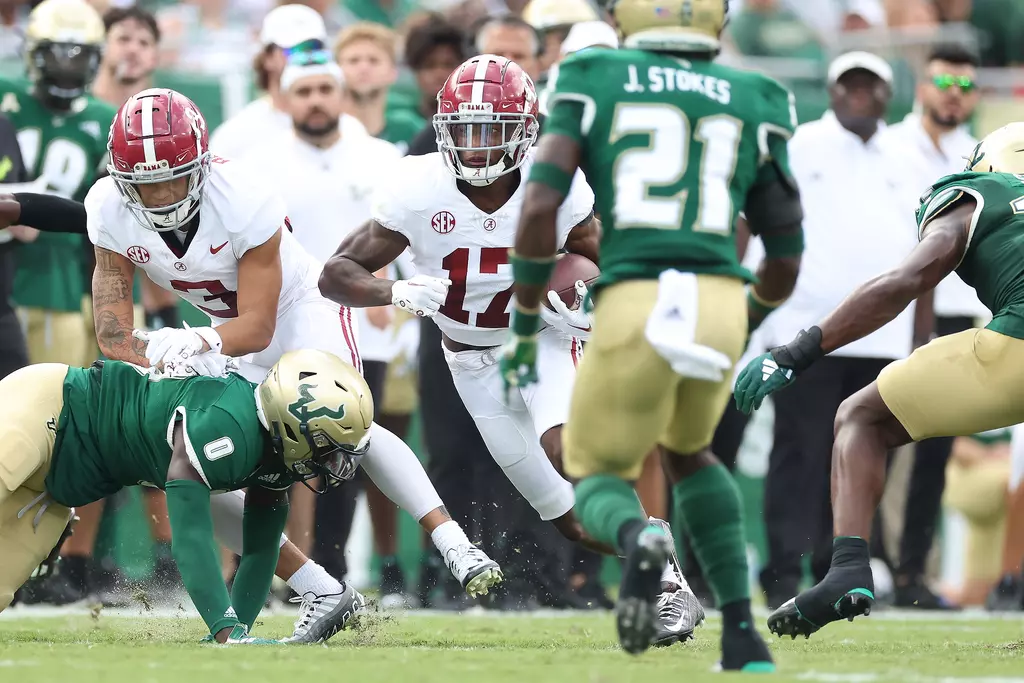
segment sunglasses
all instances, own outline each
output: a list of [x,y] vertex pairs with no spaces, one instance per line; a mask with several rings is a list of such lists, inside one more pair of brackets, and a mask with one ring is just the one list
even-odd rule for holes
[[962,93],[966,94],[971,92],[975,89],[976,85],[973,79],[967,76],[956,76],[949,74],[941,74],[933,77],[932,81],[935,86],[941,90],[945,91],[955,86],[959,88]]

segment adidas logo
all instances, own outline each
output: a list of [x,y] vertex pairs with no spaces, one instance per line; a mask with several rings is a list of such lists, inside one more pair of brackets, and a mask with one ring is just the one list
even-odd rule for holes
[[229,607],[224,614],[224,618],[237,619],[236,613],[233,607],[229,605]]
[[766,381],[777,371],[783,372],[786,380],[790,379],[792,375],[792,369],[786,369],[780,368],[776,362],[771,358],[767,358],[763,361],[762,368],[762,380]]

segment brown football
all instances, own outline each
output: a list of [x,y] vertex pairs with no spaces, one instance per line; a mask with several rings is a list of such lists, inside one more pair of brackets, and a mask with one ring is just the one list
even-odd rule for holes
[[[567,253],[560,255],[550,278],[548,289],[556,291],[559,297],[569,308],[575,308],[578,304],[575,286],[576,281],[581,280],[589,287],[600,274],[600,270],[596,264],[584,256],[577,254]],[[542,298],[542,303],[550,309],[550,304],[546,295]]]

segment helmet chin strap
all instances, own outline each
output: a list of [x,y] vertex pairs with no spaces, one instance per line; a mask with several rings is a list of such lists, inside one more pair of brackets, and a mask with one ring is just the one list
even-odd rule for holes
[[[462,173],[462,180],[475,187],[485,187],[490,185],[505,173],[506,167],[507,153],[496,163],[479,168],[467,167],[460,162]],[[466,175],[467,170],[474,172],[478,175],[483,175],[483,177],[471,178]]]
[[181,205],[174,209],[165,213],[149,212],[149,216],[153,223],[161,227],[171,229],[178,229],[183,228],[185,224],[193,205],[193,199],[187,198]]

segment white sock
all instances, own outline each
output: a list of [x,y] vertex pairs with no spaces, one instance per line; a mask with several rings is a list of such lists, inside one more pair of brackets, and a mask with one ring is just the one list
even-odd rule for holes
[[337,594],[343,591],[341,583],[333,577],[321,566],[312,560],[308,559],[287,581],[288,586],[300,595],[310,592],[319,595]]
[[458,523],[453,520],[449,520],[441,524],[431,532],[431,538],[440,554],[444,557],[449,549],[464,545],[470,544],[469,540]]

